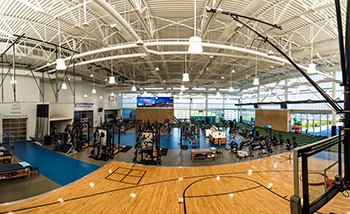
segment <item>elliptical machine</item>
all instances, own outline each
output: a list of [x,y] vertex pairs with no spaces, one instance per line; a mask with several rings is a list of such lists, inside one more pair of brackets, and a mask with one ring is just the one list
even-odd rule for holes
[[293,136],[292,138],[293,142],[291,142],[288,138],[287,141],[286,150],[290,150],[298,147],[298,145],[296,141],[296,136]]

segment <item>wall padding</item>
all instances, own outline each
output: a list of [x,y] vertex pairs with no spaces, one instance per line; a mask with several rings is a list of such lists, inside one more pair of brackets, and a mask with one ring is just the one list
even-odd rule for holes
[[174,109],[136,109],[136,118],[137,120],[141,120],[144,122],[148,120],[149,118],[150,123],[155,123],[156,120],[159,123],[164,123],[165,119],[169,119],[169,123],[174,123],[173,119],[174,115]]
[[261,110],[257,109],[256,111],[255,109],[255,125],[259,127],[263,127],[267,125],[271,125],[273,130],[288,132],[290,131],[290,115],[291,111],[289,110]]

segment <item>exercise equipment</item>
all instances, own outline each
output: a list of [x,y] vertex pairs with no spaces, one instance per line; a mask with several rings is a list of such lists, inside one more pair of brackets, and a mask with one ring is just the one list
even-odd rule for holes
[[292,142],[288,139],[287,138],[286,150],[290,150],[298,147],[298,145],[296,141],[296,136],[292,136],[292,138],[293,142]]
[[236,119],[235,119],[231,121],[229,121],[229,134],[231,134],[235,132],[237,130],[238,130]]
[[149,129],[144,132],[139,132],[136,138],[135,151],[133,161],[136,163],[149,165],[150,164],[154,165],[161,164],[160,143],[160,129],[157,123],[156,122],[153,128],[149,127],[148,126]]
[[118,142],[117,147],[116,147],[114,139],[115,137],[114,132],[115,134],[115,129],[112,125],[112,127],[96,127],[95,130],[93,137],[94,137],[94,141],[93,150],[91,150],[90,154],[92,154],[88,157],[95,159],[96,160],[102,160],[106,161],[110,159],[113,159],[115,154],[120,151],[120,128],[121,124],[119,124]]
[[170,134],[171,130],[171,125],[170,127],[169,119],[165,119],[165,120],[161,129],[161,132],[164,133]]

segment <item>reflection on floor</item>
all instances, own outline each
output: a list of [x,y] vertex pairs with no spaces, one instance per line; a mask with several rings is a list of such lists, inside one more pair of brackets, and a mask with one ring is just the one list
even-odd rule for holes
[[[289,213],[289,199],[293,192],[292,174],[293,166],[289,161],[289,154],[285,153],[277,156],[241,163],[220,166],[188,168],[143,166],[116,162],[112,162],[89,176],[73,184],[46,195],[30,200],[0,207],[1,213],[76,213],[201,213]],[[321,209],[319,213],[346,213],[350,208],[350,200],[339,194],[331,202]]]

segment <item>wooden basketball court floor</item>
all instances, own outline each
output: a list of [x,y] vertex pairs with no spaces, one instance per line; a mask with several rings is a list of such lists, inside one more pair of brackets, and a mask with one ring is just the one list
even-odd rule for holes
[[[0,205],[0,213],[126,213],[279,213],[290,213],[289,199],[293,193],[293,168],[290,158],[290,153],[283,154],[247,162],[226,165],[205,167],[165,167],[145,166],[116,162],[112,162],[82,179],[74,183],[52,192],[35,198],[16,203]],[[319,211],[319,213],[350,213],[350,200],[339,193],[335,198]]]

